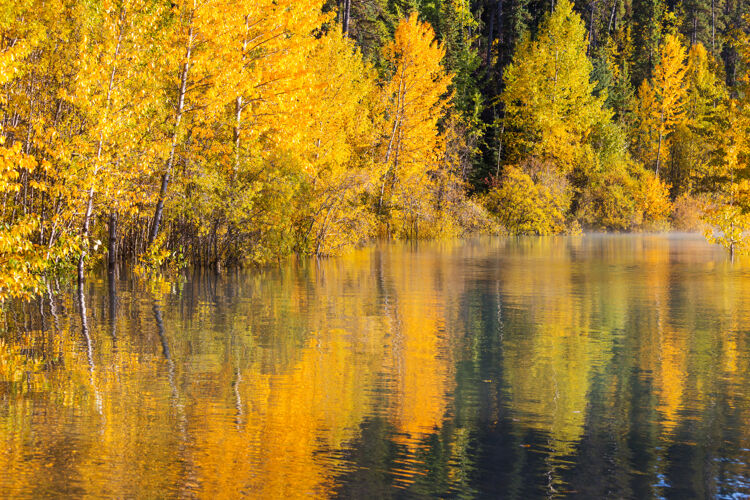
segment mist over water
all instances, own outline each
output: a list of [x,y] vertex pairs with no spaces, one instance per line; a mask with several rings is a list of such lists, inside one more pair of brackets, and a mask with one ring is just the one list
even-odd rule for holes
[[750,261],[730,262],[724,252],[694,235],[594,235],[382,244],[333,259],[301,261],[275,268],[214,274],[194,272],[175,282],[92,276],[82,290],[52,286],[39,300],[7,306],[0,353],[0,497],[27,498],[55,496],[124,497],[276,498],[305,496],[355,498],[430,497],[743,498],[750,494]]

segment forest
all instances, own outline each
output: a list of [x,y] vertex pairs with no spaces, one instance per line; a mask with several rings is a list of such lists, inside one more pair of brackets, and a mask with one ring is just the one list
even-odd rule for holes
[[747,250],[750,204],[747,132],[750,121],[748,18],[750,3],[739,0],[252,0],[0,0],[0,299],[32,296],[51,273],[83,276],[92,266],[126,262],[146,268],[264,264],[292,255],[333,255],[377,238],[444,238],[477,233],[548,234],[585,231],[699,230],[734,254]]

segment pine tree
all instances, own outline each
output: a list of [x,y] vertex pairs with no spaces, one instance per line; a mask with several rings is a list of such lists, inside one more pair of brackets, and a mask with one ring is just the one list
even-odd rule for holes
[[683,0],[681,7],[682,21],[680,30],[691,46],[700,43],[715,55],[720,53],[722,44],[721,35],[724,29],[723,14],[725,0]]
[[633,0],[632,6],[633,60],[633,82],[636,87],[644,80],[650,78],[654,69],[659,61],[659,50],[664,34],[664,19],[666,8],[663,0]]
[[445,68],[455,75],[452,81],[451,88],[454,106],[468,117],[477,116],[481,111],[481,99],[477,76],[481,62],[476,45],[476,31],[479,24],[470,11],[470,6],[468,0],[444,0],[439,3],[436,34],[446,52],[444,63]]

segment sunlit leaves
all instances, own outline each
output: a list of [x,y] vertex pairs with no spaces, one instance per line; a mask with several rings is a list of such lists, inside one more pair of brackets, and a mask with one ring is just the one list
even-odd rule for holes
[[660,49],[660,61],[654,70],[652,80],[642,82],[638,92],[638,110],[637,137],[640,142],[639,149],[641,159],[647,166],[653,167],[657,175],[669,157],[671,135],[676,127],[685,117],[685,102],[687,95],[687,87],[685,79],[687,69],[685,49],[676,35],[667,35]]
[[520,168],[508,166],[502,178],[498,180],[498,185],[493,187],[488,194],[485,202],[489,209],[498,219],[507,232],[514,235],[527,234],[547,235],[562,232],[565,227],[565,214],[569,201],[569,195],[566,191],[566,186],[547,185],[543,182],[536,182]]
[[505,71],[506,89],[502,96],[506,112],[506,125],[508,133],[504,141],[508,157],[517,162],[533,155],[552,160],[561,172],[570,172],[581,153],[581,149],[595,124],[607,119],[609,113],[602,108],[606,96],[596,97],[592,94],[596,83],[591,81],[592,64],[586,55],[586,39],[584,25],[567,0],[557,2],[553,12],[543,22],[536,37],[532,39],[527,37],[521,41],[514,55],[513,61]]
[[443,68],[442,61],[445,51],[434,38],[434,32],[428,24],[419,21],[415,13],[397,26],[393,42],[385,47],[385,58],[392,66],[392,76],[384,90],[385,121],[383,125],[381,153],[385,171],[382,177],[378,202],[378,211],[385,224],[384,232],[418,237],[420,230],[420,221],[435,224],[435,188],[429,171],[439,166],[445,149],[444,138],[440,136],[437,125],[447,109],[449,98],[447,94],[452,78]]

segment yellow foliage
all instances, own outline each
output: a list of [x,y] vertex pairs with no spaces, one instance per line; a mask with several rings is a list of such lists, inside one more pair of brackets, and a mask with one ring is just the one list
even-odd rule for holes
[[486,198],[485,203],[489,211],[496,216],[504,229],[511,234],[535,234],[542,235],[559,233],[565,230],[565,215],[569,202],[569,196],[564,187],[555,189],[536,182],[518,167],[506,166],[503,176],[498,185],[491,189]]
[[747,141],[748,120],[746,103],[731,101],[728,111],[729,126],[723,136],[724,147],[722,162],[715,167],[715,174],[725,179],[706,207],[703,219],[709,226],[703,231],[709,242],[720,244],[726,248],[732,255],[746,253],[750,247],[750,180],[740,174],[747,169],[746,156],[744,151]]
[[654,174],[649,171],[643,171],[638,182],[638,189],[634,194],[637,209],[641,215],[642,225],[648,228],[664,228],[668,223],[668,218],[672,210],[672,204],[669,197],[669,186],[663,182]]
[[742,208],[736,205],[726,204],[728,205],[720,205],[706,210],[704,221],[710,226],[703,232],[709,242],[721,245],[727,249],[731,255],[739,255],[748,253],[750,249],[750,214],[744,212]]
[[688,194],[683,194],[677,198],[673,204],[673,209],[671,219],[673,228],[677,230],[691,232],[700,230],[703,227],[701,202]]
[[511,64],[505,69],[504,76],[506,88],[502,96],[505,107],[508,140],[503,140],[510,160],[518,162],[530,156],[535,156],[553,161],[561,172],[569,173],[582,154],[581,148],[596,124],[609,119],[609,112],[602,107],[606,96],[594,97],[593,92],[596,83],[591,81],[592,64],[587,55],[586,31],[583,23],[569,1],[561,0],[555,4],[555,10],[546,17],[539,28],[539,34],[533,39],[526,37],[518,45]]
[[[0,303],[11,297],[28,297],[38,291],[43,282],[43,273],[52,264],[53,260],[63,257],[75,249],[75,241],[71,239],[64,239],[54,246],[48,247],[38,244],[38,233],[41,219],[34,215],[18,215],[14,218],[7,216],[7,210],[3,210],[4,217],[0,227]],[[21,144],[17,142],[11,147],[4,146],[4,138],[0,135],[0,196],[12,197],[22,192],[21,174],[28,175],[37,167],[36,159],[21,152]]]
[[634,194],[638,187],[637,180],[633,178],[625,168],[615,168],[601,175],[592,176],[590,183],[580,201],[577,215],[586,225],[597,229],[620,230],[628,230],[638,225],[641,221],[637,212]]
[[687,98],[686,65],[686,52],[678,37],[671,34],[666,36],[660,50],[659,64],[655,67],[651,81],[644,80],[638,90],[638,106],[635,136],[641,160],[647,165],[652,166],[658,176],[661,167],[668,161],[671,135],[677,125],[685,119],[685,102]]
[[385,225],[384,233],[418,237],[424,223],[436,224],[436,179],[445,147],[444,139],[439,133],[437,125],[447,108],[450,99],[447,93],[452,77],[441,67],[445,51],[435,39],[434,31],[429,25],[418,20],[415,12],[409,18],[402,21],[397,27],[393,42],[385,47],[385,57],[392,64],[393,76],[384,88],[384,104],[386,120],[383,125],[382,162],[385,169],[381,179],[377,205],[378,212]]

